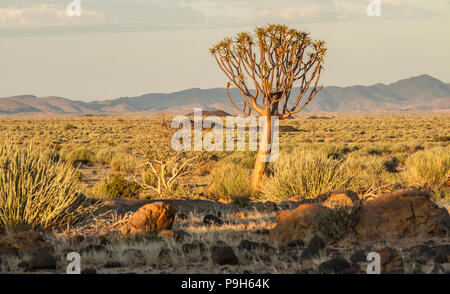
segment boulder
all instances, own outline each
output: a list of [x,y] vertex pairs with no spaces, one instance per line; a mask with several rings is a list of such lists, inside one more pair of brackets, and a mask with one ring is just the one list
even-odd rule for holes
[[353,192],[349,190],[345,190],[341,191],[337,191],[331,192],[327,199],[322,203],[322,205],[332,209],[338,207],[352,207],[359,202],[359,199],[357,195]]
[[216,225],[218,226],[223,225],[224,222],[218,217],[214,215],[209,215],[211,214],[207,215],[203,218],[203,223],[209,225]]
[[48,269],[56,269],[56,262],[57,264],[56,258],[51,255],[50,252],[49,248],[46,247],[40,248],[35,249],[31,258],[29,262],[29,270]]
[[310,203],[301,205],[285,215],[270,233],[269,237],[272,244],[285,245],[298,240],[308,240],[317,233],[314,231],[317,221],[323,213],[330,209],[319,204]]
[[384,274],[397,274],[404,273],[403,259],[402,257],[398,252],[398,251],[393,248],[389,247],[386,247],[375,251],[380,254],[381,269],[381,273]]
[[239,263],[239,260],[235,254],[232,248],[228,246],[215,246],[211,248],[211,258],[214,263],[220,265],[235,265]]
[[174,222],[176,214],[176,210],[170,205],[163,202],[154,202],[156,203],[147,204],[141,207],[132,215],[130,217],[127,224],[122,228],[122,234],[125,235],[130,234],[128,233],[134,234],[152,232],[159,232],[162,230],[170,230]]
[[367,261],[367,254],[362,250],[358,250],[351,254],[351,255],[349,259],[351,263],[352,262],[354,264],[361,262],[363,262]]
[[403,191],[379,197],[362,205],[357,214],[357,223],[355,227],[355,233],[359,238],[367,240],[384,240],[393,241],[405,238],[425,238],[435,235],[444,235],[450,231],[450,217],[447,211],[440,208],[433,202],[432,202],[428,193],[419,191]]
[[341,273],[343,274],[352,275],[361,273],[361,269],[357,266],[359,265],[351,265],[351,267],[343,270]]
[[318,268],[318,272],[328,274],[332,273],[341,274],[346,270],[352,268],[352,265],[346,260],[342,258],[335,258],[330,260],[329,260],[320,264]]
[[326,245],[325,241],[321,238],[316,235],[310,240],[310,241],[308,245],[304,251],[303,251],[301,256],[303,259],[307,259],[319,256],[321,250],[325,249]]
[[411,257],[415,259],[418,263],[422,264],[426,264],[428,261],[433,259],[438,253],[432,248],[426,245],[420,245],[413,248],[412,251]]
[[290,210],[285,210],[277,217],[276,222],[277,223],[278,223],[286,216],[292,211]]
[[27,231],[15,232],[11,234],[4,234],[0,235],[0,247],[7,247],[10,249],[3,249],[11,252],[11,248],[18,251],[24,251],[28,253],[32,253],[35,248],[46,247],[51,246],[43,240],[41,233],[36,231],[31,230]]

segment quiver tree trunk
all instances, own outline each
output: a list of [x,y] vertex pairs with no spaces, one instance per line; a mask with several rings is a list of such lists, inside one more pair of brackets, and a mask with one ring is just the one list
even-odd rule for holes
[[267,164],[270,158],[272,138],[272,118],[270,114],[266,114],[261,118],[264,120],[263,129],[259,136],[261,136],[257,154],[255,163],[252,175],[252,183],[251,181],[252,189],[252,194],[254,195],[258,193],[266,171]]

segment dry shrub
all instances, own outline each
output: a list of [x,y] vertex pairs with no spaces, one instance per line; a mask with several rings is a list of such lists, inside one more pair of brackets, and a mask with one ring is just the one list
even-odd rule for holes
[[230,163],[219,163],[216,167],[212,172],[210,176],[211,176],[212,181],[209,187],[209,191],[212,195],[221,199],[232,200],[237,197],[239,197],[239,201],[242,202],[242,197],[250,197],[251,193],[250,182],[250,171],[236,164]]
[[363,193],[370,189],[377,189],[383,185],[384,181],[383,176],[385,172],[385,162],[383,158],[379,156],[375,155],[364,155],[360,153],[351,154],[342,164],[342,168],[348,175],[351,179],[348,188],[358,193]]
[[90,162],[94,162],[95,160],[95,152],[90,149],[86,147],[79,147],[69,153],[67,157],[67,161],[73,164],[86,164]]
[[31,145],[24,147],[2,144],[0,148],[0,226],[15,229],[44,229],[73,223],[91,214],[95,208],[86,205],[84,197],[76,193],[78,189],[77,170],[70,165],[61,161],[53,162],[42,156],[40,152]]
[[110,162],[111,165],[114,171],[129,173],[133,172],[135,169],[135,164],[136,163],[131,160],[130,156],[124,153],[115,153]]
[[113,158],[115,153],[111,148],[106,147],[100,149],[96,152],[95,161],[103,164],[107,164],[111,163],[112,159]]
[[334,190],[347,188],[350,178],[340,167],[342,162],[328,157],[327,153],[311,150],[297,149],[290,153],[286,154],[273,164],[271,170],[271,176],[267,178],[262,187],[262,198],[269,200],[285,200],[295,196],[301,196],[305,198],[313,198],[322,193]]
[[437,147],[417,152],[410,156],[406,161],[406,166],[405,177],[410,184],[417,185],[423,185],[427,184],[433,186],[441,184],[450,169],[450,146],[445,147]]

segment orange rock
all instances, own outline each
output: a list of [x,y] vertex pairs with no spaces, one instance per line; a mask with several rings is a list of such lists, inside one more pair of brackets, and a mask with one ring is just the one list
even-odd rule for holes
[[51,245],[51,244],[44,241],[41,233],[33,230],[16,232],[13,233],[0,235],[0,248],[6,248],[1,250],[0,251],[12,252],[15,251],[21,251],[31,253],[37,248],[45,248],[50,251],[54,250]]
[[132,215],[130,217],[126,226],[122,230],[122,234],[126,234],[130,233],[134,234],[139,233],[145,233],[150,231],[157,232],[164,230],[170,230],[172,226],[175,219],[176,214],[176,210],[168,204],[161,202],[154,202],[156,203],[147,204],[141,207]]
[[352,207],[359,202],[359,197],[353,192],[349,190],[343,190],[341,191],[335,191],[331,192],[327,198],[323,201],[322,205],[332,209],[338,207]]
[[385,240],[392,241],[407,237],[410,238],[421,237],[426,238],[432,235],[444,235],[450,231],[450,217],[445,209],[439,208],[436,204],[432,202],[428,193],[419,191],[404,191],[386,195],[365,203],[358,212],[358,221],[355,230],[358,237],[368,240]]
[[319,204],[303,204],[288,213],[284,213],[284,216],[280,218],[280,221],[270,233],[270,241],[272,244],[285,245],[294,241],[302,240],[305,241],[310,239],[314,234],[318,234],[314,230],[316,222],[323,213],[330,209]]
[[287,215],[292,211],[290,210],[285,210],[277,217],[276,222],[277,223],[278,223]]
[[323,206],[325,206],[332,209],[338,207],[351,207],[354,205],[352,201],[347,195],[342,193],[343,194],[332,194],[327,200],[323,202]]

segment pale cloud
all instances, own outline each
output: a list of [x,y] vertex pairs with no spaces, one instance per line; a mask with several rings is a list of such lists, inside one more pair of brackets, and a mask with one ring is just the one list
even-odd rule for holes
[[205,18],[208,23],[214,22],[221,23],[225,21],[234,22],[239,22],[255,18],[255,10],[252,4],[247,1],[233,1],[231,6],[229,2],[221,1],[211,1],[203,0],[199,1],[184,3],[181,4],[182,7],[189,7],[201,13]]
[[95,10],[85,9],[82,10],[83,13],[82,17],[68,17],[66,10],[66,6],[55,4],[41,4],[39,5],[34,5],[26,7],[12,7],[0,8],[0,27],[43,26],[68,25],[79,24],[91,24],[95,22],[99,23],[103,20],[103,14]]
[[[392,5],[398,6],[399,5],[405,4],[406,1],[404,0],[382,0],[382,3],[386,3]],[[368,0],[368,2],[372,1],[373,0]]]
[[290,20],[296,17],[307,17],[315,15],[319,13],[319,9],[318,5],[313,4],[306,7],[290,7],[284,8],[280,10],[280,16],[284,19]]
[[[261,25],[268,23],[298,24],[324,22],[367,20],[366,10],[369,0],[214,0],[81,0],[82,8],[82,17],[69,17],[66,13],[66,7],[72,0],[0,0],[0,36],[14,36],[24,34],[36,35],[97,32],[145,31],[181,29],[222,28]],[[401,20],[408,19],[439,18],[448,18],[450,9],[446,2],[439,0],[382,0],[382,19]]]

